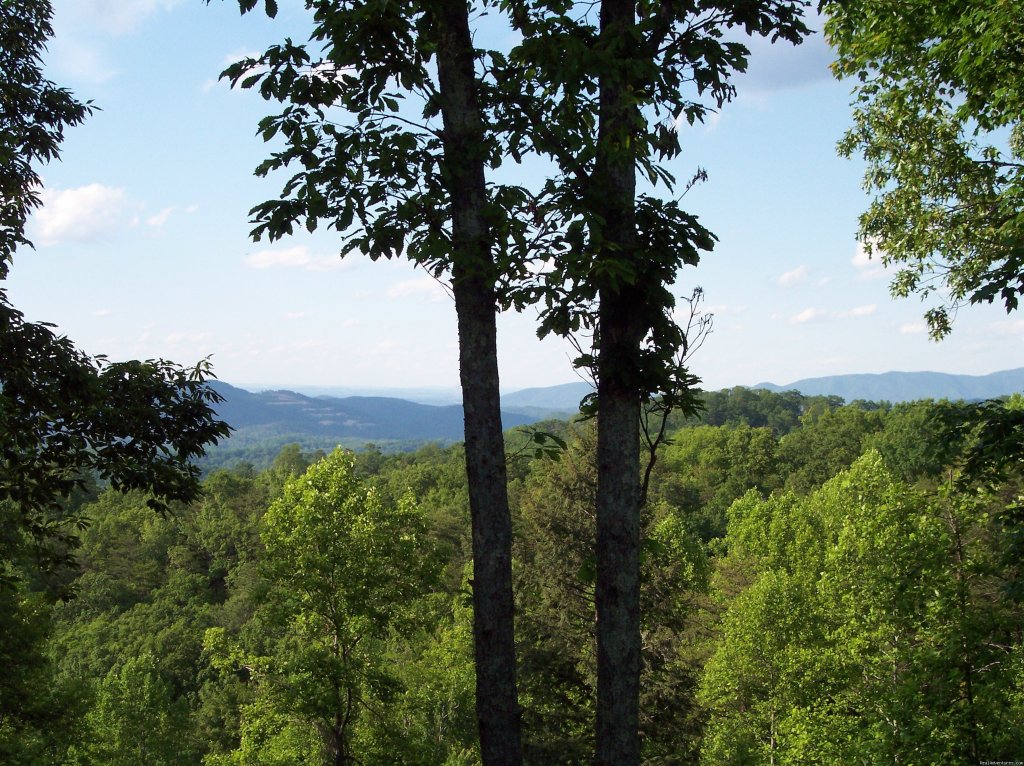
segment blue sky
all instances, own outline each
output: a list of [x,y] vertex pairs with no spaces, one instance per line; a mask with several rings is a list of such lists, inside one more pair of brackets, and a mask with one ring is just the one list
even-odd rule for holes
[[[296,386],[451,387],[458,383],[454,306],[440,285],[405,263],[372,263],[357,256],[339,259],[337,236],[328,231],[276,243],[250,241],[247,209],[278,192],[277,184],[251,175],[267,149],[255,134],[256,122],[271,110],[256,94],[232,90],[216,78],[227,63],[286,37],[305,39],[310,27],[299,2],[287,0],[273,22],[256,13],[240,18],[236,0],[56,0],[55,31],[46,59],[48,76],[101,110],[66,136],[62,162],[44,168],[44,207],[29,224],[37,250],[18,253],[9,284],[11,300],[32,319],[50,321],[87,351],[114,359],[163,357],[190,364],[210,354],[218,377],[247,387]],[[754,43],[750,72],[737,81],[740,96],[705,124],[683,129],[684,152],[671,169],[681,178],[703,166],[710,178],[685,196],[685,203],[719,238],[718,246],[698,267],[679,274],[678,295],[700,284],[715,320],[713,332],[691,364],[710,388],[842,373],[926,370],[979,374],[1023,365],[1024,320],[992,306],[962,310],[951,338],[937,345],[927,339],[919,300],[890,300],[886,275],[859,252],[855,237],[857,215],[866,207],[860,164],[837,157],[833,148],[849,122],[849,84],[834,82],[827,69],[830,54],[819,36],[796,48]],[[502,383],[505,390],[576,380],[564,342],[535,340],[535,315],[503,315],[499,332]]]

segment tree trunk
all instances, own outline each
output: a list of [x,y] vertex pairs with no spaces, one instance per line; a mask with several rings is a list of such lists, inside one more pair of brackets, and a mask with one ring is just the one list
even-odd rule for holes
[[[639,691],[640,665],[639,562],[640,531],[639,494],[639,397],[635,388],[617,384],[607,337],[619,329],[613,305],[620,302],[606,296],[601,299],[601,357],[599,361],[598,470],[597,503],[596,591],[598,662],[596,735],[597,763],[601,766],[632,766],[639,763]],[[629,312],[629,303],[618,308]]]
[[465,447],[472,526],[474,572],[473,576],[477,719],[484,766],[520,766],[522,759],[519,709],[516,684],[511,556],[511,528],[500,404],[496,340],[496,268],[491,247],[491,234],[484,215],[487,202],[484,169],[483,123],[478,100],[467,4],[462,0],[434,0],[431,4],[437,42],[438,72],[444,130],[444,152],[452,207],[453,281],[460,349],[460,370],[465,418]]
[[[639,721],[640,643],[639,582],[640,513],[639,423],[640,411],[640,347],[644,334],[641,309],[640,274],[631,285],[620,279],[600,287],[598,342],[598,457],[596,583],[598,666],[596,730],[596,763],[600,766],[634,766],[640,762]],[[590,190],[595,210],[600,214],[602,247],[595,257],[636,263],[635,172],[632,138],[638,118],[629,85],[627,59],[636,54],[631,34],[636,23],[635,0],[603,0],[601,7],[601,43],[615,63],[601,74],[597,157]]]

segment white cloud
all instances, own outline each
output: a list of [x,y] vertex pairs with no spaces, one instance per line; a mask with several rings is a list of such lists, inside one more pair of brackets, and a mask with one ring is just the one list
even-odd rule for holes
[[881,250],[875,245],[872,249],[870,256],[864,242],[858,242],[854,256],[851,260],[851,264],[860,272],[860,279],[872,279],[884,276],[886,272],[885,266],[881,262]]
[[226,67],[246,59],[257,59],[262,53],[255,49],[251,49],[243,48],[227,54],[222,58],[222,65]]
[[[721,119],[721,112],[710,107],[705,114],[702,121],[695,121],[694,126],[703,124],[703,132],[708,135],[716,130]],[[672,129],[676,132],[687,130],[691,128],[684,110],[677,115],[670,121]]]
[[290,345],[285,349],[290,352],[299,351],[311,351],[324,350],[328,348],[328,342],[323,339],[306,338]]
[[163,209],[157,213],[146,218],[145,222],[147,226],[158,228],[165,225],[169,217],[175,209],[175,206],[171,206]]
[[338,256],[311,256],[307,246],[302,245],[280,250],[262,250],[249,255],[245,260],[245,264],[250,268],[261,270],[272,268],[298,268],[306,271],[319,272],[345,270],[351,268],[355,262],[350,259],[346,260]]
[[844,312],[842,312],[837,316],[844,317],[850,317],[855,318],[866,317],[874,314],[877,309],[877,304],[869,304],[856,307]]
[[417,279],[405,280],[394,285],[387,290],[388,297],[394,299],[423,298],[433,301],[442,301],[448,299],[448,294],[443,286],[436,280],[431,277],[422,277]]
[[533,275],[548,274],[554,270],[556,263],[554,258],[548,258],[550,259],[538,260],[533,260],[527,263],[527,270]]
[[170,11],[183,4],[186,0],[53,0],[53,26],[55,35],[48,45],[47,64],[57,76],[58,82],[85,83],[92,85],[102,84],[115,76],[120,68],[112,63],[110,39],[135,34],[147,20],[158,14]]
[[70,78],[77,82],[81,82],[97,85],[109,81],[116,73],[116,69],[107,61],[99,48],[77,40],[73,36],[58,34],[49,42],[47,59],[50,66],[60,75],[62,80]]
[[164,342],[171,345],[175,345],[183,343],[199,343],[210,339],[213,335],[209,332],[197,332],[193,333],[181,332],[175,332],[165,336]]
[[[239,49],[224,56],[220,63],[220,68],[217,73],[216,77],[208,78],[203,84],[201,89],[205,94],[222,83],[230,87],[230,80],[225,79],[221,79],[221,72],[232,65],[241,61],[248,59],[258,59],[261,54],[259,51],[252,49]],[[241,80],[249,76],[267,70],[266,66],[257,66],[248,70],[243,74]]]
[[803,87],[817,82],[833,80],[829,67],[835,56],[821,32],[823,20],[819,14],[809,10],[804,20],[815,33],[807,37],[802,44],[795,46],[782,40],[775,42],[767,38],[741,36],[740,32],[731,33],[750,50],[748,71],[735,78],[740,97],[757,96],[784,90]]
[[114,313],[111,309],[107,308],[101,308],[93,311],[93,316],[98,317],[104,317],[109,316]]
[[[700,315],[707,316],[712,316],[717,319],[727,317],[734,317],[742,314],[747,310],[747,306],[739,305],[716,304],[706,305],[702,304],[698,306]],[[685,323],[690,317],[690,305],[681,299],[677,304],[673,312],[673,320],[680,323]]]
[[161,12],[169,11],[182,4],[183,0],[57,0],[55,4],[55,14],[66,15],[70,12],[79,23],[85,23],[98,28],[112,35],[121,36],[134,33],[147,18]]
[[747,310],[745,306],[732,306],[725,304],[714,304],[702,307],[702,313],[709,314],[713,314],[717,316],[734,315],[743,313]]
[[52,245],[68,241],[87,243],[95,242],[111,235],[122,225],[122,216],[126,200],[124,190],[96,183],[81,187],[63,190],[45,190],[39,195],[43,205],[33,216],[33,226],[42,245]]
[[295,320],[305,318],[311,316],[310,312],[306,311],[296,311],[294,312],[288,312],[283,315],[286,320]]
[[905,323],[900,326],[899,331],[902,334],[918,334],[926,332],[927,328],[924,322],[913,322],[911,323]]
[[1024,320],[1017,320],[1013,321],[1009,321],[997,322],[992,324],[992,330],[997,334],[1006,336],[1007,335],[1015,336],[1020,335],[1024,335]]
[[856,268],[861,269],[867,268],[872,266],[872,255],[868,253],[866,246],[863,242],[859,242],[858,241],[854,257],[850,261]]
[[823,317],[825,313],[822,310],[814,308],[807,308],[801,312],[792,316],[788,320],[790,324],[803,324],[817,320]]
[[350,258],[346,259],[339,256],[323,256],[313,258],[306,267],[308,271],[321,272],[346,270],[353,267],[355,263],[354,259]]
[[781,275],[777,280],[777,284],[784,287],[792,286],[805,281],[808,274],[808,269],[806,265],[802,265]]
[[245,261],[247,266],[254,269],[265,269],[278,267],[291,268],[308,266],[312,260],[306,246],[298,246],[280,250],[262,250],[248,256]]

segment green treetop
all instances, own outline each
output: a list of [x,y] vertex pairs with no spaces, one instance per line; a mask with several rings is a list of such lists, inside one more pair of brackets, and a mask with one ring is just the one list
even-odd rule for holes
[[1024,58],[1019,47],[1024,34],[1024,6],[1013,0],[825,0],[826,32],[839,57],[833,68],[839,77],[856,77],[854,124],[840,144],[840,152],[848,156],[860,152],[866,160],[865,188],[877,195],[860,220],[860,240],[884,262],[900,266],[890,286],[893,294],[902,298],[917,293],[936,302],[926,313],[932,336],[939,339],[949,333],[953,314],[960,305],[1000,300],[1008,311],[1015,310],[1024,287],[1024,128],[1020,122],[1024,104]]

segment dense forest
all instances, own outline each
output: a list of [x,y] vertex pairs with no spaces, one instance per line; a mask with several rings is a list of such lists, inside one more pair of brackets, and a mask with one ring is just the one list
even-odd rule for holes
[[[976,428],[977,406],[927,401],[893,406],[739,388],[705,395],[703,416],[670,423],[671,438],[655,463],[643,518],[641,733],[644,764],[971,763],[1013,759],[1024,753],[1024,669],[1018,511],[1022,477],[985,451],[986,435]],[[415,452],[385,454],[375,449],[308,453],[291,444],[263,471],[244,463],[206,475],[200,500],[155,514],[142,494],[92,487],[75,495],[60,514],[82,521],[74,564],[40,570],[31,537],[5,534],[0,543],[7,566],[1,597],[0,762],[25,765],[300,764],[341,763],[478,764],[471,627],[469,516],[462,447],[426,446]],[[526,762],[536,764],[583,764],[590,759],[595,676],[593,510],[596,477],[594,422],[545,422],[546,441],[527,431],[507,431],[513,516],[517,646]],[[1008,413],[1024,407],[1016,395],[998,405]]]

